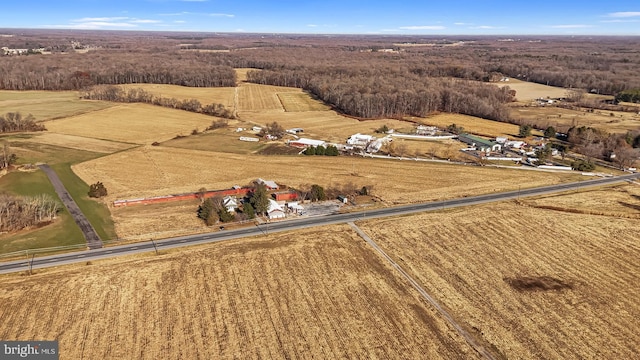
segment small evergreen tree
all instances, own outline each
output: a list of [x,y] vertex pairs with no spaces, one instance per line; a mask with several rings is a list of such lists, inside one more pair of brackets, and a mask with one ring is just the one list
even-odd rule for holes
[[317,146],[315,149],[315,154],[318,155],[325,155],[325,152],[326,150],[324,146]]
[[218,211],[217,213],[220,220],[221,221],[227,223],[225,222],[230,222],[234,220],[235,219],[234,215],[230,212],[228,211],[226,207],[222,206]]
[[306,148],[304,152],[305,155],[316,155],[316,151],[315,147],[311,146],[310,146]]
[[546,128],[543,135],[547,138],[555,138],[556,134],[556,129],[552,126],[550,126]]
[[263,214],[267,212],[269,208],[269,200],[266,187],[264,184],[257,184],[252,196],[250,202],[254,209],[257,214]]
[[595,165],[592,161],[585,160],[580,159],[573,162],[572,162],[571,166],[573,170],[582,171],[592,171],[595,169]]
[[255,218],[255,211],[251,203],[247,202],[243,204],[243,212],[249,220]]
[[530,136],[533,128],[532,127],[531,125],[525,124],[524,125],[520,125],[519,130],[519,135],[522,139],[523,138]]
[[310,199],[313,201],[322,201],[326,200],[326,195],[323,187],[319,186],[321,185],[314,184],[311,188],[310,195]]
[[326,147],[325,154],[327,156],[338,156],[339,154],[338,148],[334,145],[329,145]]
[[213,198],[206,198],[199,207],[197,213],[198,218],[202,219],[208,227],[209,226],[213,225],[218,221],[218,217],[214,207],[216,207]]

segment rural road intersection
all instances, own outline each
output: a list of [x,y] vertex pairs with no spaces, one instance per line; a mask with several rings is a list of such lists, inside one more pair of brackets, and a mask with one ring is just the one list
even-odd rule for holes
[[369,219],[410,214],[446,209],[546,194],[580,189],[589,187],[612,184],[625,181],[632,181],[640,178],[640,172],[621,176],[601,178],[591,180],[497,193],[440,201],[415,204],[373,210],[297,219],[272,223],[265,223],[252,227],[178,237],[82,251],[0,263],[0,274],[50,267],[87,261],[103,259],[123,255],[129,255],[158,250],[170,249],[190,245],[204,244],[247,237],[333,224],[340,224]]

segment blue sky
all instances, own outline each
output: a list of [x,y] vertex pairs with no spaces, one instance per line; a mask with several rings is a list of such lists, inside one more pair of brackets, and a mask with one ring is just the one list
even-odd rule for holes
[[180,31],[285,33],[357,34],[490,35],[523,34],[592,35],[640,35],[640,0],[599,1],[587,0],[536,0],[530,1],[508,0],[413,0],[405,1],[349,0],[299,1],[285,0],[64,0],[12,0],[4,2],[0,9],[0,28],[41,28],[76,29]]

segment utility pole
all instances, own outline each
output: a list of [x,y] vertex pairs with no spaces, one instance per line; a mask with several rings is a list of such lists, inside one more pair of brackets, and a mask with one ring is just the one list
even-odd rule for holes
[[36,254],[32,254],[31,260],[29,262],[29,275],[32,275],[32,268],[33,262],[35,255]]

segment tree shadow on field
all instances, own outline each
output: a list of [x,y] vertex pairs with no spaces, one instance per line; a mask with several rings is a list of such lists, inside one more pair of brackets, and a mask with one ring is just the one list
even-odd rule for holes
[[[626,207],[633,209],[637,211],[640,211],[640,205],[628,203],[627,202],[619,201],[618,203],[623,206]],[[634,197],[636,196],[635,194]]]
[[504,281],[508,283],[511,287],[520,292],[541,291],[572,289],[573,285],[565,282],[559,279],[548,276],[533,276],[535,277],[521,276],[523,277],[508,278],[504,278]]

